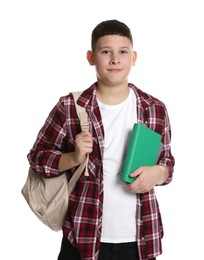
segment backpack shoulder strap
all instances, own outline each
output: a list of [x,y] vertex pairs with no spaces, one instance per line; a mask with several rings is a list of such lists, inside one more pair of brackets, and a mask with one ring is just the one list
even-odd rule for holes
[[84,107],[79,106],[77,103],[77,101],[82,92],[72,92],[72,94],[74,98],[75,105],[77,114],[79,118],[82,131],[84,131],[89,130],[89,126],[88,117],[87,113]]
[[[77,102],[78,99],[82,92],[78,92],[80,91],[76,92],[71,92],[74,98],[75,105],[77,114],[79,118],[82,131],[90,130],[89,129],[89,125],[88,116],[85,108],[78,105]],[[78,179],[79,177],[74,178],[78,173],[78,172],[83,171],[83,170],[85,166],[85,176],[89,176],[88,170],[87,167],[89,157],[87,153],[87,155],[85,161],[81,164],[77,171],[73,176],[73,180],[71,178],[70,183],[72,186],[72,181],[75,182],[77,181],[75,180],[76,178]]]

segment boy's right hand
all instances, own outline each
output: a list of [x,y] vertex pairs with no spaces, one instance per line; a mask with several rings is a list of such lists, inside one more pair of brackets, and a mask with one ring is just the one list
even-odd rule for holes
[[80,134],[76,135],[75,142],[75,146],[74,159],[78,165],[79,164],[80,164],[85,160],[86,156],[87,153],[91,153],[93,149],[93,141],[91,133],[87,131],[82,131]]

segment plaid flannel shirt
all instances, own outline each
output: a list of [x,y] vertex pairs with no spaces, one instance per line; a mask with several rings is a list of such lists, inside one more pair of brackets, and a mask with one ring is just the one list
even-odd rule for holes
[[[85,107],[88,114],[90,128],[93,138],[93,151],[90,155],[88,165],[89,176],[82,175],[78,181],[69,199],[69,208],[66,215],[63,227],[63,232],[72,244],[78,248],[82,260],[97,260],[99,252],[103,210],[103,167],[102,163],[104,150],[104,132],[102,120],[96,98],[96,93],[97,83],[95,83],[84,91],[78,100],[78,104]],[[61,97],[56,105],[50,113],[39,133],[33,147],[28,155],[28,159],[32,168],[39,174],[48,177],[59,175],[58,166],[60,157],[62,153],[70,152],[74,151],[75,137],[81,130],[79,120],[77,116],[73,98],[71,92],[69,95]],[[137,214],[136,218],[137,228],[137,243],[141,260],[146,260],[160,255],[162,252],[161,240],[163,236],[163,228],[158,203],[155,195],[154,188],[151,191],[143,194],[136,194],[137,198]],[[158,160],[157,164],[166,166],[169,170],[169,177],[164,184],[171,183],[174,164],[174,159],[171,153],[170,140],[171,142],[171,129],[167,111],[165,105],[160,101],[152,96],[145,93],[131,83],[129,87],[133,89],[135,93],[137,102],[137,123],[145,123],[148,127],[162,135],[163,149]],[[75,171],[76,167],[66,171],[68,181]]]

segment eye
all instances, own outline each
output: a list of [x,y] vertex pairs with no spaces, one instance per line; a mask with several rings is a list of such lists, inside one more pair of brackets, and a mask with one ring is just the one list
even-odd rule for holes
[[111,54],[111,51],[109,50],[104,50],[103,49],[102,54],[108,55]]
[[128,54],[128,51],[126,50],[121,50],[120,53],[123,54]]

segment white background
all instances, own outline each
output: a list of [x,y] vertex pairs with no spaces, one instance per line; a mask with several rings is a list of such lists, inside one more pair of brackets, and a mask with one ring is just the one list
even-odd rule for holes
[[202,1],[175,0],[167,1],[163,0],[123,1],[87,1],[19,0],[2,0],[0,4],[0,116],[1,157],[0,220],[1,226],[0,230],[1,242],[0,259],[56,260],[59,251],[61,240],[61,232],[55,233],[42,224],[33,214],[28,207],[21,194],[21,189],[26,179],[28,167],[27,155],[35,140],[37,134],[48,114],[60,97],[74,90],[82,90],[88,87],[96,80],[94,67],[89,66],[86,57],[86,52],[90,47],[90,37],[92,29],[101,21],[114,18],[123,21],[131,28],[134,38],[134,48],[138,54],[138,60],[130,75],[130,81],[140,88],[164,101],[168,109],[172,127],[172,152],[176,160],[174,180],[170,185],[156,188],[164,223],[165,233],[163,244],[164,253],[157,259],[166,260],[191,260],[204,259],[203,252],[203,179],[203,96],[201,92],[204,85],[203,72],[204,49],[203,28],[204,21]]

